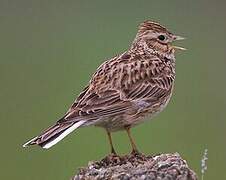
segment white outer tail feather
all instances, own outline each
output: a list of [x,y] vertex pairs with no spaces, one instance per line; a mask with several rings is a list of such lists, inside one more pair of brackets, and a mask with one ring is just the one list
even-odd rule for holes
[[55,139],[52,141],[51,141],[43,146],[44,149],[48,149],[60,141],[69,134],[83,124],[84,124],[85,121],[80,121],[76,123],[67,129]]
[[29,144],[34,140],[38,138],[38,136],[37,136],[33,138],[24,144],[23,145],[24,148],[28,147],[28,143]]
[[[85,123],[85,121],[81,121],[83,120],[79,121],[74,124],[70,127],[68,128],[61,134],[56,138],[51,141],[47,143],[43,146],[42,147],[42,148],[47,149],[48,149],[59,142],[60,141],[73,131],[79,127],[83,124]],[[23,145],[23,147],[27,147],[27,145],[35,139],[39,137],[38,136],[33,138]]]

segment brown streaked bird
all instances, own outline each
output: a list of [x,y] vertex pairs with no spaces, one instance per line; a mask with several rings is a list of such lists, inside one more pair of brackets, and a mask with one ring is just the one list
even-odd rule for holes
[[145,21],[144,23],[140,24],[138,32],[131,46],[127,51],[104,62],[93,75],[89,83],[84,89],[63,117],[52,126],[47,129],[40,134],[23,145],[25,147],[36,144],[46,149],[50,148],[74,130],[80,127],[84,127],[93,125],[104,128],[107,133],[111,148],[111,153],[115,153],[112,142],[111,133],[120,130],[126,130],[132,147],[132,153],[137,153],[138,151],[130,133],[130,128],[143,122],[148,117],[150,119],[165,108],[169,101],[172,94],[175,77],[175,58],[174,54],[176,49],[185,50],[183,48],[171,45],[173,41],[183,39],[182,37],[174,35],[161,25],[157,23],[149,21]]

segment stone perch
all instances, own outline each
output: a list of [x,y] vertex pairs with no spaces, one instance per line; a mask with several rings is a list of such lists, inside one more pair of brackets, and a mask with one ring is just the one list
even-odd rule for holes
[[71,180],[100,180],[104,179],[110,180],[108,179],[117,180],[151,180],[197,180],[197,177],[194,171],[189,168],[185,160],[184,161],[178,153],[172,154],[163,154],[150,156],[146,156],[142,154],[136,155],[130,155],[122,156],[110,155],[98,162],[90,162],[87,167],[80,168],[78,174],[74,176]]

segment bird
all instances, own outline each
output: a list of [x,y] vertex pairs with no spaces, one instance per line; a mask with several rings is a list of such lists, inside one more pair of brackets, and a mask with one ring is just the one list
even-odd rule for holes
[[185,50],[185,48],[173,45],[172,42],[185,39],[183,37],[171,33],[168,29],[156,22],[150,20],[146,20],[139,25],[137,33],[133,41],[128,49],[122,53],[104,61],[92,76],[88,84],[78,96],[63,117],[59,119],[56,123],[45,130],[40,134],[24,144],[23,147],[27,147],[31,145],[38,145],[45,149],[48,149],[57,143],[73,131],[81,127],[93,126],[100,127],[106,130],[110,146],[110,152],[116,155],[112,140],[112,133],[117,131],[126,130],[132,149],[131,153],[140,153],[130,132],[131,128],[147,120],[151,119],[163,110],[167,105],[172,95],[174,86],[175,76],[175,54],[176,50]]

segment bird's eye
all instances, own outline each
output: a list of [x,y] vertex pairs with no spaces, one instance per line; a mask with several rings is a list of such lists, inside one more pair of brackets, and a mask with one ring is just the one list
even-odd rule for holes
[[159,35],[158,38],[159,40],[163,41],[167,38],[163,35]]

